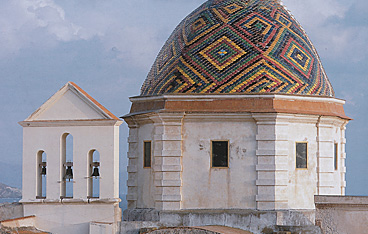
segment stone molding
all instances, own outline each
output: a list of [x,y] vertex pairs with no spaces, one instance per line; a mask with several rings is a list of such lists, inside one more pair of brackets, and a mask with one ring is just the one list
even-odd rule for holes
[[23,127],[54,127],[73,126],[119,126],[124,122],[120,120],[103,120],[95,119],[91,120],[90,119],[86,120],[61,120],[41,121],[22,121],[18,123]]
[[345,119],[350,120],[345,114],[343,106],[345,101],[336,98],[303,96],[293,95],[283,95],[277,94],[265,95],[246,95],[167,95],[148,97],[134,97],[129,99],[132,101],[132,106],[129,114],[123,117],[124,118],[135,115],[152,112],[187,112],[194,113],[198,112],[211,113],[239,113],[243,112],[254,113],[283,113],[296,114],[313,115],[334,116]]

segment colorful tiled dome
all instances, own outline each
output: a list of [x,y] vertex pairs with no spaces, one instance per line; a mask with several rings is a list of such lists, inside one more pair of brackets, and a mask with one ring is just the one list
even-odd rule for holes
[[334,91],[326,75],[316,50],[306,34],[299,24],[277,0],[209,0],[188,16],[179,24],[159,53],[141,89],[141,96],[147,96],[171,93],[183,93],[190,94],[209,93],[213,94],[224,93],[279,93],[330,96],[334,96]]

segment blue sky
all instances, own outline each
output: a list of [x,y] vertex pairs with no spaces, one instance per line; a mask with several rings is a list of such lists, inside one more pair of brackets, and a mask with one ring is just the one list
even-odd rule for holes
[[[116,115],[120,116],[129,112],[130,104],[128,97],[138,95],[142,84],[159,50],[174,28],[184,17],[201,4],[204,0],[62,0],[2,0],[0,10],[0,104],[1,108],[0,123],[0,164],[1,170],[0,181],[16,187],[21,187],[22,129],[16,122],[23,120],[34,111],[68,81],[74,81]],[[364,0],[283,0],[283,2],[305,29],[318,51],[328,76],[335,89],[336,97],[347,100],[345,107],[346,114],[355,120],[347,125],[347,195],[368,195],[368,180],[366,180],[368,168],[368,154],[366,148],[368,136],[368,100],[366,92],[368,84],[367,74],[368,60],[367,56],[368,46],[368,2]],[[121,129],[121,171],[125,170],[127,128],[124,123]],[[121,184],[127,179],[122,172]]]

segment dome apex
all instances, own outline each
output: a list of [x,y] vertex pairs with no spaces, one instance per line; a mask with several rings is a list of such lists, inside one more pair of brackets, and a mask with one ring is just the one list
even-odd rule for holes
[[286,9],[281,5],[279,0],[209,0],[185,18],[175,29],[159,53],[141,89],[141,96],[148,96],[172,93],[185,93],[190,94],[209,93],[213,94],[228,93],[279,93],[330,96],[334,96],[333,89],[327,77],[315,48],[302,28]]

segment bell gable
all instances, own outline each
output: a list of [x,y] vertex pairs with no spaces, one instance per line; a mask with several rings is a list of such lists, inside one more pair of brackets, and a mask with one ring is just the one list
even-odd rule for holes
[[120,120],[73,82],[68,82],[57,92],[39,108],[24,121],[56,121],[60,120],[62,121],[69,120]]

